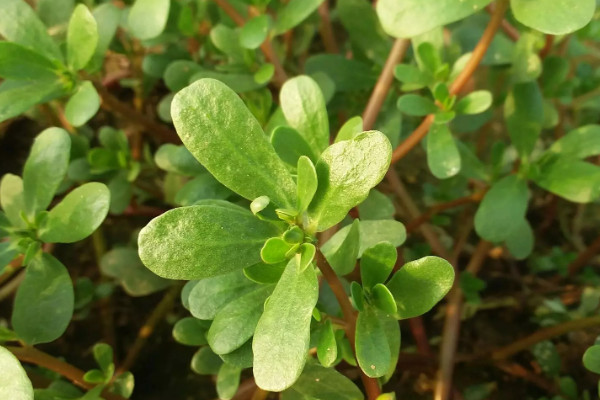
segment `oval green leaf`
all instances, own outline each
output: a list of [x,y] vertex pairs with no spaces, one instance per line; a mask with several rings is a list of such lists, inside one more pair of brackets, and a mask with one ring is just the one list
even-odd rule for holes
[[70,123],[75,127],[79,127],[83,125],[95,115],[100,107],[100,98],[93,84],[89,81],[85,81],[81,85],[68,101],[65,107],[65,116]]
[[356,355],[359,366],[368,377],[375,378],[380,377],[385,375],[389,368],[391,360],[391,354],[390,349],[385,332],[376,312],[372,308],[367,306],[364,311],[359,312],[356,324]]
[[34,394],[32,385],[24,369],[21,365],[18,360],[10,351],[5,348],[0,346],[0,370],[2,373],[0,376],[0,398],[14,400],[34,400]]
[[95,52],[99,37],[96,20],[87,7],[80,3],[74,10],[69,22],[67,33],[67,59],[69,67],[75,71],[82,69],[88,64]]
[[162,33],[166,25],[169,13],[170,4],[170,0],[136,0],[134,4],[129,11],[128,20],[129,29],[135,37],[144,40],[152,39]]
[[575,31],[585,26],[593,17],[596,6],[596,0],[563,0],[559,1],[549,0],[511,0],[511,10],[514,16],[518,21],[527,26],[547,34],[556,35],[564,35]]

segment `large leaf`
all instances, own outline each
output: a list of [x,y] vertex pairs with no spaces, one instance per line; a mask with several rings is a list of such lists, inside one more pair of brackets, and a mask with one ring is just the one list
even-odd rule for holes
[[0,346],[0,370],[3,374],[0,374],[0,398],[14,400],[34,400],[34,394],[32,385],[24,369],[21,365],[18,360],[10,351],[5,348]]
[[254,363],[253,370],[256,383],[260,388],[270,391],[283,391],[295,383],[304,368],[310,341],[310,323],[313,310],[318,298],[318,283],[314,269],[309,266],[303,272],[299,272],[295,261],[291,259],[273,293],[266,304],[264,312],[258,323],[253,340]]
[[57,63],[48,59],[45,56],[19,44],[6,41],[0,41],[0,77],[7,79],[27,80],[31,81],[53,79],[57,79]]
[[272,289],[272,285],[255,287],[257,289],[236,298],[223,307],[216,315],[207,335],[207,339],[213,351],[217,354],[227,354],[239,348],[252,336],[263,311],[264,302],[271,293]]
[[359,365],[365,374],[370,377],[380,377],[386,374],[389,369],[392,357],[386,335],[375,309],[367,306],[364,311],[359,312],[356,324],[356,355]]
[[516,19],[523,24],[547,34],[560,35],[571,33],[583,27],[592,19],[596,5],[596,0],[562,0],[558,1],[552,0],[511,0],[511,9]]
[[79,4],[74,10],[69,22],[67,33],[67,60],[69,67],[76,71],[82,69],[88,64],[95,52],[98,41],[98,31],[96,22],[93,15],[85,5]]
[[317,83],[311,78],[305,75],[302,75],[289,80],[282,86],[280,94],[280,104],[285,117],[290,126],[296,129],[304,138],[311,148],[313,153],[318,155],[329,146],[329,125],[327,112],[322,92]]
[[65,266],[52,256],[46,253],[41,253],[32,260],[26,269],[25,278],[19,287],[15,299],[12,317],[12,324],[19,337],[29,344],[34,345],[40,343],[50,342],[61,336],[67,328],[73,314],[74,300],[73,286],[68,272]]
[[48,243],[71,243],[84,239],[93,233],[100,225],[104,220],[108,212],[110,201],[110,193],[106,185],[96,182],[92,182],[83,185],[68,193],[67,196],[48,213],[48,217],[44,226],[39,233],[41,240]]
[[60,128],[48,128],[42,132],[36,137],[24,167],[23,174],[23,193],[26,211],[31,216],[38,212],[46,209],[50,203],[54,196],[67,171],[71,145],[71,141],[68,133],[64,130]]
[[558,153],[562,156],[581,159],[600,154],[600,125],[586,125],[571,131],[553,143],[550,149],[551,152]]
[[491,189],[486,193],[475,215],[475,229],[480,236],[485,239],[494,242],[502,241],[509,237],[518,224],[525,216],[527,208],[529,195],[526,181],[521,179],[515,175],[510,175],[491,185]]
[[61,60],[62,56],[58,46],[48,34],[46,28],[29,5],[23,0],[1,0],[0,3],[0,35],[9,41],[14,42],[44,55],[49,58],[57,60]]
[[528,157],[533,149],[541,131],[544,115],[542,95],[537,82],[529,82],[515,85],[508,95],[504,105],[504,112],[508,131],[513,143],[522,157]]
[[338,142],[332,145],[325,150],[316,165],[318,181],[318,188],[313,200],[308,209],[311,230],[323,231],[341,221],[351,209],[366,199],[371,189],[382,180],[389,166],[391,158],[391,145],[386,136],[377,131],[366,131],[350,140]]
[[364,396],[353,382],[333,368],[327,368],[314,363],[308,363],[295,384],[281,394],[281,400],[363,400]]
[[218,205],[198,205],[170,210],[151,221],[140,233],[138,241],[140,258],[147,267],[159,276],[171,279],[200,279],[222,274],[247,267],[260,261],[260,250],[267,239],[280,234],[278,227],[271,223],[260,220],[249,211],[237,206],[225,207]]
[[0,182],[0,204],[7,218],[13,226],[21,228],[25,227],[25,223],[21,217],[21,213],[24,209],[23,190],[23,183],[21,177],[11,174],[5,174]]
[[183,142],[193,155],[222,183],[233,191],[250,200],[266,195],[279,207],[292,208],[295,204],[296,195],[294,182],[284,163],[279,159],[258,122],[235,92],[219,81],[212,79],[200,79],[179,92],[173,100],[171,112],[176,129]]
[[412,318],[423,314],[428,311],[443,298],[452,287],[454,279],[454,268],[445,260],[439,257],[429,256],[405,264],[392,278],[386,285],[395,298],[398,309],[396,317],[400,319]]
[[590,163],[568,157],[558,157],[542,163],[539,173],[534,176],[534,180],[538,185],[547,190],[570,201],[581,203],[586,203],[594,201],[600,197],[600,167]]
[[378,0],[376,10],[384,30],[392,36],[399,38],[407,38],[416,36],[432,30],[432,29],[464,18],[482,9],[492,1],[490,0],[405,0],[401,1],[393,0]]
[[129,13],[128,18],[128,22],[129,28],[134,36],[143,40],[151,39],[162,33],[166,25],[169,13],[170,4],[170,0],[136,0]]

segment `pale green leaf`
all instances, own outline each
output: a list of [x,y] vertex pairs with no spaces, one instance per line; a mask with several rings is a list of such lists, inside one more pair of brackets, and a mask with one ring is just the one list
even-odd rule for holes
[[90,120],[97,112],[100,107],[100,98],[93,84],[89,81],[84,81],[70,99],[68,101],[65,107],[65,116],[72,125],[76,127],[80,127]]
[[81,4],[76,6],[70,19],[67,32],[67,61],[70,68],[76,71],[82,69],[88,64],[95,52],[98,41],[98,31],[96,21],[93,15],[85,5]]
[[129,13],[128,18],[128,25],[133,36],[143,40],[151,39],[161,34],[165,28],[169,14],[170,0],[136,0]]
[[585,125],[571,131],[553,143],[549,150],[562,156],[581,159],[600,154],[600,125]]
[[596,6],[596,0],[511,0],[511,10],[516,19],[523,24],[529,27],[550,35],[564,35],[578,30],[586,25],[593,17]]
[[56,61],[52,61],[41,54],[16,43],[5,41],[0,41],[0,77],[7,79],[26,80],[30,81],[41,80],[55,80],[58,76],[58,69],[59,65]]
[[300,213],[304,212],[308,207],[312,200],[317,190],[318,185],[317,174],[315,167],[309,158],[305,156],[301,156],[298,160],[297,173],[297,189],[298,193],[297,198],[297,211]]
[[11,174],[5,174],[0,182],[0,204],[7,218],[13,226],[21,228],[25,227],[25,223],[21,217],[21,213],[25,208],[23,196],[23,184],[22,180],[19,176]]
[[461,157],[457,145],[447,124],[438,124],[434,123],[431,126],[427,139],[427,161],[429,168],[433,175],[439,179],[446,179],[456,175],[461,170]]
[[34,400],[34,394],[32,384],[29,379],[26,372],[17,359],[10,351],[5,348],[0,346],[0,371],[3,371],[0,375],[0,398],[8,400]]

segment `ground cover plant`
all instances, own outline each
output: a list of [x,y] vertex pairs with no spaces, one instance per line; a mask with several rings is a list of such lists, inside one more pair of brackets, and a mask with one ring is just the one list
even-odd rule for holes
[[598,398],[600,367],[600,277],[598,273],[600,162],[600,25],[595,0],[334,0],[0,0],[0,399],[23,400],[221,399],[284,400],[498,399],[573,400]]

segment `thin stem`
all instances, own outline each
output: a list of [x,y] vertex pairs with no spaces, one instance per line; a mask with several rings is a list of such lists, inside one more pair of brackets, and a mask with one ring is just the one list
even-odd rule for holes
[[580,253],[574,261],[569,264],[568,269],[568,275],[573,276],[577,274],[596,254],[600,252],[600,236],[598,236],[584,251]]
[[[68,379],[79,387],[84,389],[89,390],[95,387],[95,385],[85,382],[83,378],[84,372],[76,367],[52,356],[33,347],[22,347],[6,346],[6,348],[21,361],[37,365],[55,372]],[[105,390],[102,395],[106,400],[124,400],[124,398],[115,394],[110,393]]]
[[[316,255],[317,265],[333,292],[341,308],[343,317],[346,323],[345,332],[355,353],[356,353],[355,341],[356,319],[356,314],[351,304],[344,288],[338,277],[320,250],[318,248]],[[369,400],[375,400],[381,393],[379,385],[376,379],[370,378],[365,375],[363,371],[359,369],[362,381],[366,391]]]
[[[112,296],[107,296],[99,301],[101,319],[104,339],[106,343],[112,346],[113,348],[116,347],[116,340],[114,320],[113,303]],[[103,232],[102,225],[97,230],[93,232],[91,236],[94,252],[96,264],[99,269],[100,267],[102,258],[106,252],[106,243]],[[105,282],[107,278],[103,275],[101,275],[101,281]]]
[[[490,21],[467,63],[464,68],[450,86],[450,95],[458,95],[471,78],[484,56],[501,24],[503,17],[508,6],[508,0],[499,0]],[[392,156],[392,164],[400,160],[427,135],[430,126],[433,122],[434,118],[433,114],[429,114],[411,135],[395,149]]]
[[410,41],[406,39],[396,39],[385,63],[384,67],[372,92],[363,114],[363,129],[368,130],[372,129],[386,97],[388,93],[394,77],[394,70],[397,64],[400,64],[410,44]]
[[319,28],[320,34],[324,44],[325,48],[328,53],[336,54],[339,53],[339,48],[337,44],[331,22],[329,8],[329,4],[328,0],[324,0],[321,4],[318,9],[319,16],[321,17],[321,22]]

